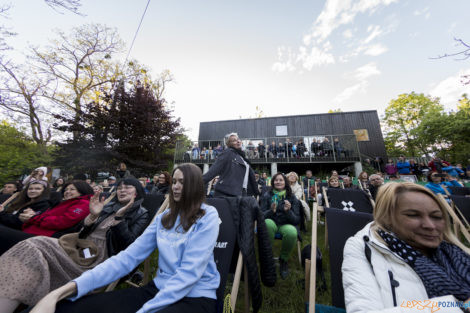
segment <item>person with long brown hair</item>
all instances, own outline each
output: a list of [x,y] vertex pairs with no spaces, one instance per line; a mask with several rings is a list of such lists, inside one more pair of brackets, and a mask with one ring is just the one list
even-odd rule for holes
[[[219,217],[216,209],[204,203],[204,190],[201,170],[195,164],[182,164],[172,172],[173,179],[169,197],[169,208],[157,217],[139,238],[125,250],[65,285],[53,291],[41,300],[31,312],[36,313],[68,312],[68,313],[93,311],[105,313],[110,312],[159,312],[163,313],[188,312],[216,312],[216,291],[220,282],[220,277],[215,264],[213,250],[218,236],[219,226]],[[159,252],[157,276],[144,287],[119,290],[84,296],[94,289],[99,288],[129,273],[157,248]],[[72,295],[74,303],[62,301],[56,306],[58,301]]]
[[[342,272],[346,308],[346,312],[404,312],[403,303],[434,303],[433,307],[440,303],[447,303],[445,312],[462,312],[456,304],[470,301],[470,249],[460,242],[453,233],[446,207],[445,200],[439,198],[428,189],[420,185],[408,182],[401,183],[389,183],[380,187],[374,211],[374,221],[368,224],[353,237],[349,238],[345,245]],[[412,311],[420,310],[416,306],[414,310],[408,307]]]
[[32,180],[27,185],[20,193],[14,201],[5,208],[0,206],[0,225],[1,225],[16,229],[21,230],[23,223],[27,221],[32,217],[43,212],[54,205],[49,202],[50,189],[46,181],[42,180]]

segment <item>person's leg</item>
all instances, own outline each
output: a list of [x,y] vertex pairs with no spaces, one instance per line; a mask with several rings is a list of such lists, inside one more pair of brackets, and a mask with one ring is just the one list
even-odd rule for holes
[[13,313],[20,304],[20,302],[16,300],[9,299],[0,297],[0,312],[5,313]]
[[158,290],[152,281],[144,287],[136,288],[132,288],[117,290],[110,292],[106,292],[88,295],[81,298],[74,302],[67,300],[63,300],[59,302],[56,309],[55,313],[81,313],[85,312],[90,313],[113,313],[117,312],[124,313],[134,313],[140,309],[146,302],[155,297]]
[[159,313],[184,313],[188,312],[195,313],[212,313],[216,312],[216,300],[204,297],[196,298],[185,297],[179,301],[159,311]]
[[21,241],[31,237],[35,236],[21,231],[4,226],[0,226],[0,256],[16,244]]
[[288,224],[280,226],[278,231],[282,236],[282,241],[280,257],[283,261],[287,262],[289,258],[291,253],[295,246],[297,241],[297,230],[293,225]]
[[274,242],[274,238],[276,233],[278,230],[278,228],[276,224],[273,220],[269,219],[265,219],[265,221],[269,237],[272,243]]

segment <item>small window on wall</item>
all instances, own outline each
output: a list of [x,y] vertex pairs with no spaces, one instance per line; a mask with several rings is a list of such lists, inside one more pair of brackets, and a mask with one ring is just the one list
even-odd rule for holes
[[367,129],[358,129],[353,131],[355,135],[358,142],[365,141],[370,141],[368,131]]
[[276,136],[288,136],[287,125],[278,125],[280,126],[276,126]]

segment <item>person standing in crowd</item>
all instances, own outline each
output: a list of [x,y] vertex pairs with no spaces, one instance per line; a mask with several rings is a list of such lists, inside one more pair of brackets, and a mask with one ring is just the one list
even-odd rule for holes
[[408,175],[411,173],[410,168],[410,163],[406,160],[405,160],[404,156],[400,156],[398,161],[397,164],[397,170],[400,175]]
[[305,153],[307,150],[307,149],[302,139],[300,139],[297,147],[297,153],[300,158],[305,157]]
[[330,142],[328,138],[329,137],[324,137],[324,139],[322,143],[322,149],[324,153],[324,156],[330,156],[331,158],[332,148],[331,144]]
[[392,159],[388,159],[388,161],[386,165],[385,166],[385,173],[390,176],[392,175],[396,175],[397,173],[397,168]]
[[265,158],[266,148],[263,143],[263,141],[262,141],[258,143],[258,148],[259,158]]
[[269,145],[268,149],[269,157],[272,158],[276,158],[277,156],[277,149],[276,145],[274,141],[271,141],[273,142]]
[[335,137],[333,142],[334,148],[336,155],[337,158],[341,158],[341,155],[344,151],[344,149],[338,137]]
[[300,203],[292,192],[286,177],[281,173],[277,173],[272,178],[272,186],[271,190],[265,193],[260,200],[261,205],[261,209],[264,214],[266,224],[271,241],[274,242],[275,234],[279,233],[282,237],[281,251],[279,259],[280,269],[279,267],[281,279],[285,279],[289,276],[288,263],[289,257],[296,245],[298,233],[296,226],[300,224]]
[[290,159],[292,157],[293,147],[293,145],[289,138],[287,138],[285,143],[284,148],[286,152],[286,157],[287,155]]
[[369,179],[369,184],[368,188],[370,192],[373,199],[376,200],[377,193],[379,189],[384,183],[384,181],[381,175],[377,174],[372,174]]
[[[58,303],[56,313],[72,312],[131,313],[155,312],[164,313],[186,312],[197,313],[216,313],[216,291],[220,283],[220,276],[214,260],[214,247],[218,238],[220,218],[215,208],[204,203],[204,188],[200,169],[193,164],[183,164],[174,170],[169,198],[169,208],[156,218],[139,238],[125,250],[91,270],[84,273],[79,277],[50,293],[37,304],[31,313],[52,313],[58,301],[71,295],[73,303],[65,300]],[[156,277],[143,287],[117,290],[110,292],[86,295],[92,291],[106,285],[130,272],[156,249],[158,249],[158,269]]]
[[419,170],[419,166],[418,165],[413,158],[409,160],[410,168],[410,173],[414,175],[419,176],[421,174]]
[[[444,174],[436,172],[430,172],[427,177],[428,181],[428,183],[424,186],[429,189],[435,194],[440,194],[447,195],[443,187],[450,187],[454,186],[458,187],[462,187],[462,186],[456,179],[456,178],[449,175]],[[452,190],[448,189],[448,193],[452,194]],[[447,176],[448,180],[449,181],[445,181],[445,176]]]
[[254,158],[254,151],[255,147],[253,143],[251,142],[253,141],[249,141],[246,147],[246,154],[247,158],[252,159]]
[[151,194],[160,195],[165,195],[169,193],[170,185],[171,187],[171,178],[170,174],[166,171],[164,171],[159,174],[158,178],[158,182],[156,186],[155,185],[151,191]]
[[116,176],[119,180],[128,178],[132,178],[132,176],[130,172],[127,168],[127,166],[124,162],[120,162],[116,172]]
[[432,172],[435,172],[442,173],[442,168],[445,167],[449,166],[450,164],[449,162],[442,160],[439,157],[435,156],[434,156],[430,162],[428,164],[429,167]]
[[227,147],[210,168],[208,172],[202,176],[205,184],[206,184],[216,176],[219,176],[219,180],[215,188],[214,195],[215,197],[226,196],[235,196],[258,195],[258,190],[253,169],[241,148],[242,143],[237,134],[235,133],[231,133],[225,136],[225,143]]
[[[415,302],[424,303],[442,303],[447,304],[443,312],[462,312],[463,308],[453,307],[456,301],[467,302],[470,297],[470,249],[460,242],[452,231],[445,203],[421,185],[408,182],[386,184],[379,189],[373,215],[375,220],[368,224],[354,236],[348,239],[344,247],[342,270],[342,279],[344,290],[345,309],[348,313],[371,312],[419,312],[423,310],[432,312],[432,308],[406,308],[403,304]],[[436,312],[441,308],[432,306]]]
[[[84,226],[80,232],[66,235],[59,238],[53,238],[41,236],[30,238],[19,243],[1,256],[0,279],[0,313],[12,313],[15,307],[22,303],[29,305],[34,305],[44,296],[52,290],[59,287],[125,249],[141,235],[149,221],[148,211],[142,206],[144,191],[137,180],[133,178],[128,178],[120,181],[117,190],[117,197],[111,202],[105,205],[96,192],[90,201],[88,215],[84,221]],[[97,312],[92,309],[81,312]],[[89,250],[90,256],[86,255],[85,249]]]
[[286,156],[286,152],[285,147],[280,141],[277,148],[277,158],[284,158]]
[[200,151],[200,147],[199,149],[198,143],[194,143],[194,145],[191,151],[192,155],[192,159],[195,160],[199,159]]

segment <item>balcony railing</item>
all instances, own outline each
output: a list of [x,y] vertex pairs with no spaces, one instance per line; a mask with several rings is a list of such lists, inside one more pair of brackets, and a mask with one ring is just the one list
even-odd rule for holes
[[[274,162],[283,163],[320,163],[349,162],[360,161],[360,153],[355,135],[313,135],[311,136],[285,137],[251,138],[241,138],[243,144],[242,149],[251,163],[270,163]],[[196,164],[213,163],[217,157],[224,149],[223,139],[219,141],[198,141],[189,146],[185,146],[182,141],[177,141],[176,146],[174,159],[175,164],[191,162]]]

